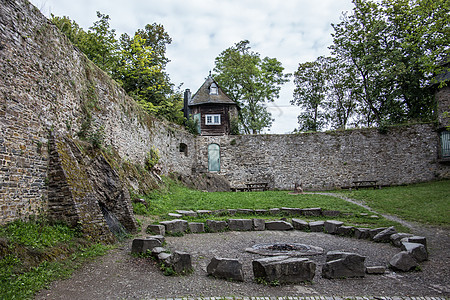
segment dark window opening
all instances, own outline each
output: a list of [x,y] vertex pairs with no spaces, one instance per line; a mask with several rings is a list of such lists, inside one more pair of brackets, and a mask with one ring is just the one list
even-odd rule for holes
[[179,148],[181,153],[184,153],[185,156],[188,156],[188,146],[184,143],[180,143],[180,144]]

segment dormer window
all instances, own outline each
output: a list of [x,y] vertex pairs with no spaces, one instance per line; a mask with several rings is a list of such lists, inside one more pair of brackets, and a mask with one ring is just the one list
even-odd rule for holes
[[210,95],[217,95],[218,93],[218,88],[216,84],[214,83],[212,83],[210,87]]

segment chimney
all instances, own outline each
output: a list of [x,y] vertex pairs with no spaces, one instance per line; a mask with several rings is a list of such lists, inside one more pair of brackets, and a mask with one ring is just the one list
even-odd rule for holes
[[190,100],[191,100],[191,96],[190,89],[186,89],[184,93],[184,104],[183,108],[184,116],[186,119],[189,119],[190,113],[188,105]]

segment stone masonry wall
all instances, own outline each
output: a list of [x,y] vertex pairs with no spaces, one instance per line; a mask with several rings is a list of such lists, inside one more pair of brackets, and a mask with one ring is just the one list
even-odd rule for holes
[[366,129],[320,133],[308,133],[288,135],[259,135],[211,137],[200,137],[198,144],[198,157],[205,169],[207,169],[207,150],[210,143],[218,143],[221,148],[221,170],[219,174],[225,175],[234,187],[243,186],[246,182],[269,181],[271,188],[286,189],[294,189],[294,183],[303,183],[304,189],[313,190],[331,189],[346,186],[351,186],[354,180],[378,180],[379,184],[386,185],[392,185],[412,183],[432,180],[438,178],[442,167],[437,161],[437,150],[438,136],[431,124],[393,127],[385,134],[381,134],[375,129]]
[[195,147],[193,136],[177,126],[148,116],[117,84],[91,62],[48,20],[32,5],[25,0],[6,0],[0,2],[0,104],[0,224],[8,222],[31,214],[38,214],[47,209],[47,176],[48,154],[47,149],[49,130],[56,136],[77,136],[84,124],[90,134],[103,132],[105,147],[113,147],[122,158],[134,163],[143,164],[147,152],[153,147],[160,151],[160,162],[163,172],[178,172],[182,174],[190,174],[192,166],[192,159],[179,151],[180,142],[186,144],[192,154]]

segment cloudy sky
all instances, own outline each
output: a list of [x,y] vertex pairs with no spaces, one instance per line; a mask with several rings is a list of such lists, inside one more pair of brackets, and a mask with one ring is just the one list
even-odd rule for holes
[[[353,6],[350,0],[137,0],[30,0],[34,5],[39,8],[44,15],[68,16],[86,30],[97,20],[96,11],[109,15],[111,28],[116,29],[117,34],[127,33],[131,35],[138,29],[144,28],[146,24],[158,23],[163,25],[174,41],[167,47],[167,57],[171,60],[166,69],[176,87],[182,83],[182,89],[190,88],[192,92],[197,91],[210,71],[214,68],[214,60],[224,50],[242,40],[249,40],[253,51],[260,53],[261,57],[276,57],[285,67],[286,72],[293,73],[297,68],[299,63],[315,60],[319,55],[329,55],[328,47],[331,43],[332,23],[338,23],[343,12],[352,10]],[[289,104],[294,88],[292,80],[283,87],[280,98],[268,106],[275,120],[269,133],[284,133],[291,132],[298,126],[297,119],[300,109]]]

